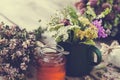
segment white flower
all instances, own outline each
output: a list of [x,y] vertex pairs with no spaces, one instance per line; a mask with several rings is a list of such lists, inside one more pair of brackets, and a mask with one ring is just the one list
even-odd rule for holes
[[28,46],[26,42],[23,42],[22,45],[24,48],[27,48]]
[[23,59],[24,62],[29,62],[30,61],[29,56],[25,57]]
[[26,70],[28,66],[24,63],[24,62],[20,64],[20,67],[22,70]]
[[63,41],[66,41],[68,38],[69,37],[68,32],[68,27],[64,27],[64,26],[60,28],[58,29],[60,30],[58,30],[55,38],[56,40],[60,38],[62,38]]
[[76,28],[80,29],[81,28],[77,25],[69,25],[68,28],[70,30],[74,28]]
[[16,55],[19,57],[23,55],[21,51],[16,51]]
[[73,29],[76,28],[80,29],[80,27],[76,25],[73,26],[72,24],[72,26],[70,25],[65,27],[64,26],[58,29],[56,36],[55,40],[56,38],[56,40],[60,38],[61,39],[63,40],[61,41],[65,41],[69,38],[69,34],[68,31]]

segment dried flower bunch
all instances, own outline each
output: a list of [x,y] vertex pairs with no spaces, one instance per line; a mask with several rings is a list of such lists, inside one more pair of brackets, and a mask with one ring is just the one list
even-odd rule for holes
[[[35,34],[39,34],[38,33],[32,32],[27,32],[26,29],[21,29],[20,27],[16,26],[9,26],[2,24],[0,26],[0,46],[1,44],[0,49],[0,75],[6,80],[25,80],[25,76],[27,75],[27,70],[28,70],[30,66],[35,66],[36,64],[37,55],[37,51],[36,48],[38,47],[36,38]],[[38,32],[37,30],[36,32]]]
[[58,15],[57,13],[52,17],[50,22],[48,26],[48,32],[50,32],[52,36],[57,42],[62,42],[60,41],[74,43],[83,42],[87,44],[94,44],[94,41],[93,40],[97,38],[103,38],[107,37],[107,35],[104,28],[103,28],[102,24],[102,20],[98,19],[97,18],[99,16],[96,16],[96,19],[94,19],[92,20],[78,12],[74,7],[69,7],[65,8],[59,12],[58,11]]
[[[75,5],[79,11],[82,15],[86,15],[88,18],[93,19],[97,16],[99,16],[96,18],[102,19],[103,23],[102,23],[104,28],[105,28],[110,36],[116,36],[116,35],[119,31],[120,27],[119,29],[120,21],[120,0],[82,0],[78,1]],[[91,10],[91,13],[88,12]]]

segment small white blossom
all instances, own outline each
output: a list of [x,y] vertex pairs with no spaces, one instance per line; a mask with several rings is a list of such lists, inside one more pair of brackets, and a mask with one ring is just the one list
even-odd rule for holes
[[30,61],[29,57],[24,57],[23,60],[25,62],[29,62]]
[[22,45],[24,48],[27,48],[28,46],[26,42],[23,42]]
[[76,25],[72,26],[71,25],[64,27],[64,26],[59,28],[56,34],[55,38],[56,40],[60,38],[61,40],[66,41],[69,37],[68,31],[73,29],[76,28],[80,29],[80,27]]
[[22,70],[26,70],[27,68],[27,66],[24,62],[20,64],[20,67]]
[[68,35],[68,31],[67,33],[68,29],[67,27],[61,27],[58,31],[55,38],[56,40],[60,38],[62,38],[63,41],[66,41],[67,40],[69,36]]
[[16,51],[16,55],[19,57],[20,56],[22,56],[22,52],[20,51]]

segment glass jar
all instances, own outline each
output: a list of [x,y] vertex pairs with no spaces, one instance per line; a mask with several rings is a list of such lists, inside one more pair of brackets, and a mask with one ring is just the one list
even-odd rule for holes
[[56,46],[54,45],[55,46],[46,47],[42,47],[40,53],[40,57],[38,61],[39,65],[37,73],[37,76],[38,80],[65,80],[65,56],[62,54],[65,53],[63,48],[61,46],[57,45]]

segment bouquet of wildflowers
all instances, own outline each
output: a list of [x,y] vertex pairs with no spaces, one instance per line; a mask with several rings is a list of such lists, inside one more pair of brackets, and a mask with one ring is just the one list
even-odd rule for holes
[[27,32],[26,29],[22,29],[17,26],[9,26],[2,24],[0,26],[0,46],[1,44],[0,49],[0,76],[1,76],[6,80],[25,80],[26,75],[28,75],[29,70],[30,66],[35,66],[36,64],[37,55],[37,51],[36,48],[38,47],[35,34],[38,34],[37,32],[39,32],[37,29],[36,33],[34,32]]
[[82,15],[86,15],[89,19],[93,19],[92,20],[97,18],[98,19],[102,19],[103,23],[102,22],[103,26],[108,34],[108,35],[112,36],[116,36],[116,35],[119,31],[120,28],[119,27],[120,21],[119,23],[120,17],[120,0],[81,0],[77,2],[76,3],[75,5],[78,10]]
[[80,42],[88,44],[94,44],[94,39],[99,38],[103,38],[107,37],[107,35],[102,25],[102,21],[101,19],[97,19],[97,18],[92,20],[85,16],[80,14],[77,10],[72,7],[69,7],[65,8],[59,12],[57,13],[52,17],[47,29],[48,29],[48,32],[50,32],[52,37],[57,41],[55,42],[65,42],[76,43]]

